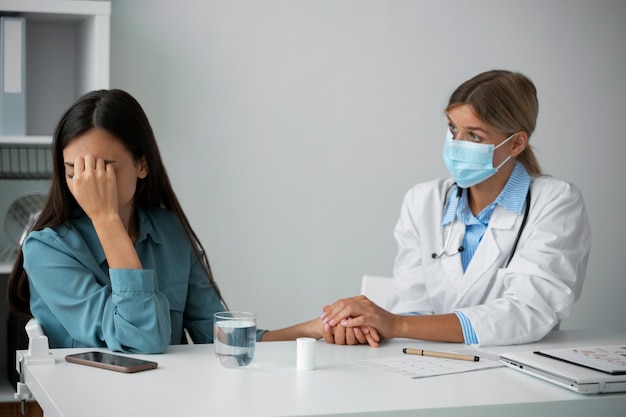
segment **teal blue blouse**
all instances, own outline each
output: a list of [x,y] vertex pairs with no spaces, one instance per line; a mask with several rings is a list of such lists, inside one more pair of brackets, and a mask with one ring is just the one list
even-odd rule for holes
[[213,341],[213,313],[225,310],[212,284],[208,279],[196,257],[180,223],[172,212],[159,208],[138,211],[139,237],[135,246],[144,269],[138,270],[109,268],[102,248],[89,218],[81,213],[70,221],[57,227],[31,232],[23,244],[24,266],[29,278],[31,313],[41,324],[52,348],[71,347],[107,347],[111,350],[134,353],[161,353],[171,344],[179,344],[183,339],[183,328],[187,329],[195,343],[209,343]]

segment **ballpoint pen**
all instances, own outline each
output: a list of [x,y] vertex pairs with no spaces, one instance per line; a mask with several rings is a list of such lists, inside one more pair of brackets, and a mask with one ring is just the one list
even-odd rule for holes
[[419,349],[403,348],[403,353],[407,354],[424,356],[441,358],[450,359],[462,360],[475,362],[479,361],[479,356],[459,354],[444,352],[440,352],[423,350]]

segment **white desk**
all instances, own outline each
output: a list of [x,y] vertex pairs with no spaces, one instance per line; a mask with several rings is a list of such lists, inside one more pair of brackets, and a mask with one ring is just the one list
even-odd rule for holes
[[[582,395],[507,368],[499,368],[459,374],[413,379],[353,364],[357,360],[400,355],[404,346],[446,351],[458,349],[460,345],[393,340],[376,349],[365,346],[337,346],[318,341],[316,345],[316,370],[305,372],[295,370],[296,342],[274,342],[258,343],[254,361],[249,367],[235,370],[222,368],[215,360],[212,345],[173,346],[163,355],[136,355],[159,362],[158,369],[134,374],[124,374],[64,362],[64,355],[87,349],[54,349],[56,365],[31,365],[26,367],[26,382],[44,411],[46,417],[163,416],[318,416],[325,415],[394,416],[531,416],[626,416],[626,394]],[[625,333],[594,331],[557,331],[538,344],[490,349],[499,352],[574,345],[619,344],[626,340]]]

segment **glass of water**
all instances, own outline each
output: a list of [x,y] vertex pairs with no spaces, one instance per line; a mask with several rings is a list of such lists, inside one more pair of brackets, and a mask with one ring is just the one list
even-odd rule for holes
[[243,367],[249,365],[254,357],[254,353],[256,340],[256,316],[254,313],[235,311],[226,311],[214,313],[214,347],[216,356],[221,365],[228,368],[234,368]]

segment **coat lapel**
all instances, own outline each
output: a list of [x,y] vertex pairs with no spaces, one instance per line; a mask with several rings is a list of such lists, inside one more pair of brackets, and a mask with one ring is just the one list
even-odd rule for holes
[[484,235],[466,271],[459,289],[459,299],[464,296],[483,275],[494,276],[496,271],[503,263],[509,255],[508,251],[512,247],[517,231],[516,224],[520,216],[508,210],[501,206],[497,206],[492,215]]

